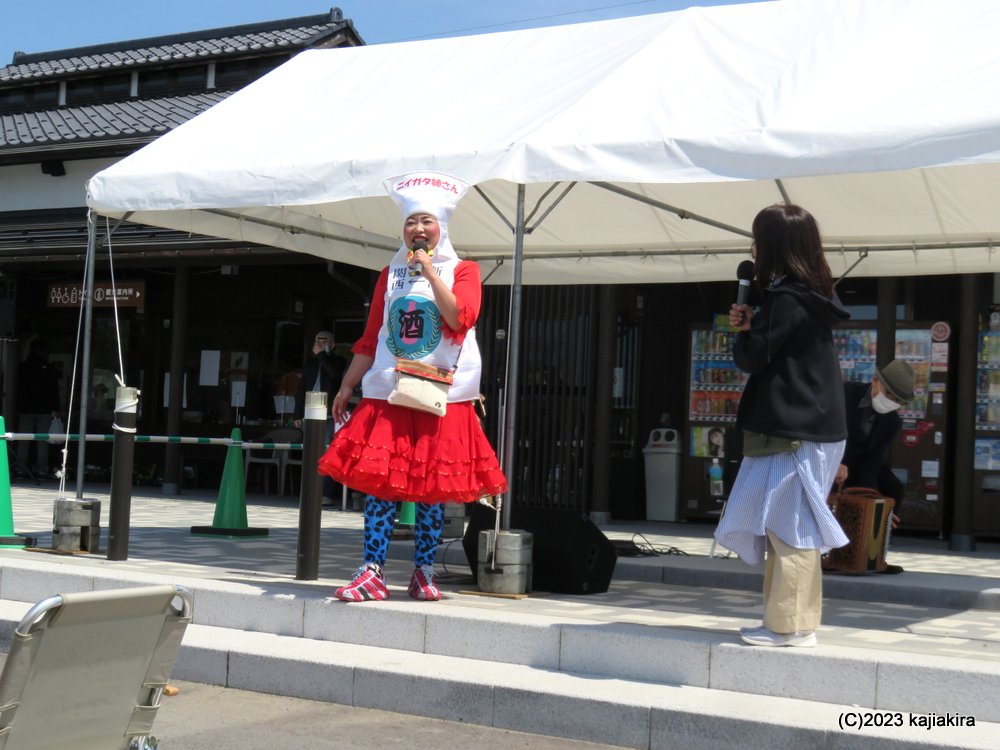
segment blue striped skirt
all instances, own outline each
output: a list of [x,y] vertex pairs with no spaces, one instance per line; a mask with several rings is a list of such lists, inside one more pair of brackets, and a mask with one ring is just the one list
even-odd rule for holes
[[797,451],[768,456],[743,458],[724,513],[715,532],[719,544],[733,551],[748,565],[763,564],[766,545],[766,531],[770,530],[789,546],[800,549],[819,549],[821,554],[850,542],[830,510],[826,502],[844,451],[845,441],[825,443],[803,441]]

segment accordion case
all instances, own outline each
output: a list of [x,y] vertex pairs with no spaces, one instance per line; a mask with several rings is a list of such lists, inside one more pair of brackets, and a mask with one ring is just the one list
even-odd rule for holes
[[836,519],[850,541],[843,547],[832,550],[822,557],[822,569],[826,571],[860,574],[883,572],[886,568],[885,556],[891,532],[891,517],[895,503],[893,499],[881,496],[876,490],[865,488],[848,488],[830,493],[828,503]]

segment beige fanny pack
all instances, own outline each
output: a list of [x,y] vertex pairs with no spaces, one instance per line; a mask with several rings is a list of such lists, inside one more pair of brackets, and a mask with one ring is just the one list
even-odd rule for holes
[[446,414],[448,393],[454,377],[454,371],[415,361],[398,359],[396,367],[397,383],[395,388],[388,396],[388,403],[441,416]]

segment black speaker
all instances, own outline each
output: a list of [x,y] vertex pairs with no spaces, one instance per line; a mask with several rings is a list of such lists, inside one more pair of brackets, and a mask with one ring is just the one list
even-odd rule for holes
[[[534,589],[554,593],[589,594],[606,592],[610,584],[617,558],[614,545],[586,515],[577,510],[542,508],[513,508],[510,527],[532,532],[533,537],[532,576]],[[473,505],[470,509],[468,528],[463,539],[463,546],[474,575],[477,579],[478,535],[480,530],[494,528],[495,511],[481,505]]]

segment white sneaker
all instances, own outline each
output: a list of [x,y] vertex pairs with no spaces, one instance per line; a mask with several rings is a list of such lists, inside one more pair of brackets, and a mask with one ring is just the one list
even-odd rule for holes
[[740,635],[742,640],[750,645],[770,647],[780,647],[784,646],[812,648],[816,646],[817,642],[815,631],[797,631],[793,633],[776,633],[765,627],[758,628],[741,628]]

